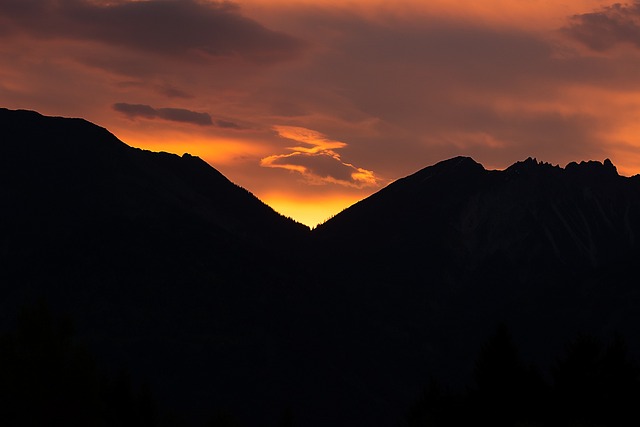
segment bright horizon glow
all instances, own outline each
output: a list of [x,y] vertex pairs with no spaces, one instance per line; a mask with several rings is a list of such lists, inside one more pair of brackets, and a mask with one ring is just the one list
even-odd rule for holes
[[271,207],[277,212],[283,215],[291,218],[311,228],[312,229],[328,220],[350,206],[360,201],[360,198],[346,198],[341,196],[316,199],[302,199],[295,195],[290,195],[274,193],[272,194],[264,194],[260,199]]

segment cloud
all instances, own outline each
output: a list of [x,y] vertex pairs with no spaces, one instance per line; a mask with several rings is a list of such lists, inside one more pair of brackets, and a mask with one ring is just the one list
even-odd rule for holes
[[157,118],[170,121],[194,124],[202,126],[211,126],[214,124],[211,116],[207,113],[197,112],[185,109],[177,108],[154,108],[148,105],[140,104],[117,103],[113,105],[114,110],[124,114],[130,118],[135,118],[140,117],[148,119],[153,119]]
[[617,3],[594,12],[576,15],[572,16],[570,25],[562,29],[564,33],[577,40],[593,50],[602,52],[610,49],[619,44],[628,43],[640,49],[640,2],[637,1],[630,5]]
[[229,121],[221,119],[219,119],[215,121],[215,123],[219,128],[230,129],[234,129],[239,130],[244,129],[246,128],[234,122]]
[[281,137],[306,144],[308,146],[300,146],[288,147],[291,153],[274,155],[263,158],[260,163],[262,167],[281,168],[302,174],[309,183],[318,185],[330,183],[356,188],[371,187],[379,186],[382,180],[372,171],[357,167],[349,163],[343,162],[340,155],[335,150],[346,147],[347,143],[331,140],[319,132],[301,127],[287,126],[275,126],[274,129]]
[[186,109],[178,108],[155,108],[149,105],[142,104],[117,103],[112,106],[114,110],[119,112],[132,119],[139,117],[149,119],[159,119],[176,122],[179,122],[204,126],[214,126],[222,129],[241,130],[247,129],[247,127],[225,119],[212,119],[211,115],[205,112],[198,112]]
[[257,22],[241,15],[239,7],[230,2],[187,0],[158,0],[102,2],[83,0],[3,0],[0,4],[0,12],[5,33],[11,31],[47,39],[56,38],[80,40],[91,40],[111,45],[167,55],[188,56],[198,58],[240,57],[259,62],[270,62],[295,57],[305,45],[302,41],[286,34],[268,29]]

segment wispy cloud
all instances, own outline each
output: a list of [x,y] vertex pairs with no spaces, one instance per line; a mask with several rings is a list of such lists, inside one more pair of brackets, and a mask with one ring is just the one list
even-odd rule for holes
[[343,161],[340,154],[336,151],[347,146],[344,142],[332,140],[322,133],[302,127],[284,126],[275,126],[274,129],[281,137],[305,144],[287,148],[291,153],[274,155],[263,158],[260,163],[262,167],[279,168],[284,169],[301,174],[310,184],[324,184],[331,183],[358,188],[378,186],[381,182],[381,178],[377,176],[374,172]]

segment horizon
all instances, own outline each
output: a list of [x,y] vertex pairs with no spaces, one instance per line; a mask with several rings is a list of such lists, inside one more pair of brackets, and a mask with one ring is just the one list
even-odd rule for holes
[[106,128],[130,147],[198,156],[280,213],[312,228],[392,182],[437,162],[461,155],[469,156],[489,170],[499,170],[530,157],[556,165],[609,158],[623,176],[639,174],[640,88],[634,70],[640,58],[640,0],[622,4],[601,0],[523,2],[506,0],[448,2],[408,0],[391,5],[381,0],[343,2],[246,0],[233,3],[201,0],[41,1],[24,6],[21,2],[0,3],[0,95],[6,108],[35,110],[44,115],[79,117]]

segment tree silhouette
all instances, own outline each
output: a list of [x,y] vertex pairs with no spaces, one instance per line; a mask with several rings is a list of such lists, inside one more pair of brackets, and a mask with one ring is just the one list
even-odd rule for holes
[[408,426],[413,427],[455,426],[468,424],[471,418],[468,408],[468,401],[465,396],[456,395],[444,389],[442,385],[435,378],[431,377],[428,386],[424,389],[423,394],[419,400],[411,407],[408,418]]
[[580,335],[567,345],[565,352],[550,369],[553,384],[549,385],[538,370],[525,364],[519,356],[517,347],[506,326],[502,323],[494,333],[483,345],[476,360],[473,385],[467,388],[466,394],[444,393],[442,385],[432,380],[420,399],[411,408],[408,415],[408,425],[412,427],[473,425],[512,426],[574,426],[623,427],[640,425],[640,414],[637,409],[640,398],[640,368],[631,355],[623,337],[615,336],[607,347],[601,341],[590,335]]
[[542,376],[533,366],[528,366],[521,360],[517,347],[510,334],[505,324],[500,324],[494,333],[482,347],[476,361],[474,373],[475,387],[470,390],[470,405],[477,416],[481,421],[490,423],[495,426],[511,426],[517,423],[536,421],[544,416],[543,411],[546,389]]
[[289,406],[282,411],[279,427],[293,427],[294,425],[294,420],[293,411]]
[[102,393],[105,409],[105,417],[109,425],[119,426],[152,427],[158,425],[160,419],[157,404],[150,387],[148,383],[143,382],[136,393],[133,386],[130,372],[122,366],[113,379],[106,378],[103,383],[102,388]]
[[27,427],[68,426],[72,427],[111,426],[124,427],[128,426],[145,427],[157,426],[159,417],[156,402],[149,386],[144,383],[138,393],[134,393],[129,373],[124,369],[113,379],[100,375],[93,358],[88,351],[74,340],[74,328],[69,318],[55,318],[43,301],[32,307],[21,309],[15,331],[0,335],[0,426]]
[[72,340],[73,328],[69,319],[55,319],[43,303],[39,303],[36,307],[23,309],[19,316],[17,330],[13,333],[5,333],[0,340],[0,424],[15,426],[51,426],[55,425],[78,426],[100,425],[100,413],[99,384],[94,362],[87,352]]
[[588,335],[581,335],[568,346],[565,356],[559,360],[552,370],[554,381],[556,411],[564,422],[576,422],[588,425],[593,424],[611,426],[638,425],[640,418],[637,412],[637,403],[640,399],[640,391],[639,370],[634,361],[629,357],[626,344],[621,337],[616,337],[607,348],[598,339]]
[[218,409],[213,416],[207,425],[209,427],[241,427],[241,425],[232,414],[230,411],[222,409]]

